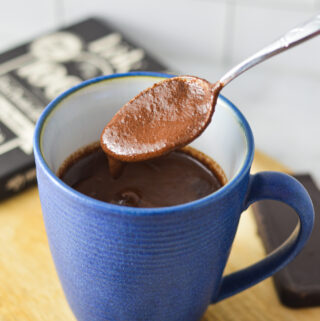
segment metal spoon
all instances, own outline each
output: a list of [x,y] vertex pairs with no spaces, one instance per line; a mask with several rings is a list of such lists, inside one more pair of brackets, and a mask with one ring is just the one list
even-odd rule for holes
[[211,84],[206,80],[191,76],[181,76],[168,79],[158,83],[140,93],[121,108],[104,129],[101,136],[101,146],[110,159],[110,167],[120,168],[119,161],[129,162],[134,161],[140,161],[160,156],[185,145],[200,135],[211,121],[218,95],[222,88],[245,71],[273,56],[278,54],[320,34],[320,12],[314,18],[290,30],[279,39],[237,65],[228,72],[215,84]]
[[243,61],[237,65],[225,74],[220,80],[223,87],[235,78],[247,70],[260,63],[274,56],[295,46],[320,34],[320,12],[315,17],[305,22],[290,30],[277,40],[259,51]]

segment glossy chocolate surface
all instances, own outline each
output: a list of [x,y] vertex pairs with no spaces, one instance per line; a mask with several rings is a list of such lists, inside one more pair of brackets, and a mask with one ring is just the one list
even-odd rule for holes
[[126,164],[120,176],[115,180],[111,175],[108,166],[108,161],[106,156],[100,147],[96,147],[89,146],[76,154],[68,160],[60,171],[59,177],[66,183],[78,191],[99,200],[115,204],[136,207],[159,207],[176,205],[192,201],[203,197],[214,192],[222,186],[223,176],[221,179],[218,169],[216,174],[211,170],[217,166],[213,160],[209,163],[207,158],[201,153],[199,159],[192,156],[190,152],[176,151],[172,152],[165,156],[154,159],[141,162],[134,162]]

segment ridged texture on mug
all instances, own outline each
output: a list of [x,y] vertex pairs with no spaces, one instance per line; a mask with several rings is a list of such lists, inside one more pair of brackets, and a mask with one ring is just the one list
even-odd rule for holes
[[140,215],[139,209],[134,213],[127,214],[125,207],[113,206],[106,206],[100,202],[92,202],[76,193],[64,190],[43,169],[41,164],[37,164],[38,183],[43,213],[51,250],[58,273],[68,300],[79,321],[195,321],[199,320],[219,288],[222,273],[226,263],[242,209],[240,204],[247,188],[248,174],[239,186],[235,185],[215,201],[204,202],[199,206],[185,206],[183,211],[174,207],[165,209],[161,214],[151,212]]

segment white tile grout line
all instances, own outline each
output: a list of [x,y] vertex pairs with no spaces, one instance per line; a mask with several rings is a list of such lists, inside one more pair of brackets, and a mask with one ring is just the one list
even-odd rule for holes
[[234,44],[235,24],[236,2],[235,0],[227,0],[226,2],[225,0],[226,9],[224,25],[224,42],[222,48],[222,56],[221,61],[224,66],[228,65],[233,59],[234,53]]
[[65,0],[52,0],[54,1],[54,5],[55,17],[54,16],[55,24],[55,28],[62,28],[66,22],[65,19],[65,8],[64,4]]

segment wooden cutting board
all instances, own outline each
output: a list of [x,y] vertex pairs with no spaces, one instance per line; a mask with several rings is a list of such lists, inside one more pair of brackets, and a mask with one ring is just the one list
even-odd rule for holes
[[[15,197],[0,203],[0,321],[75,321],[64,296],[54,268],[47,242],[38,195],[36,188],[32,188]],[[314,308],[295,310],[282,306],[277,298],[271,277],[257,285],[231,298],[209,307],[202,321],[320,321],[320,308]],[[226,273],[240,269],[264,257],[264,251],[256,230],[254,219],[249,208],[242,216],[229,261],[226,268]],[[261,153],[257,152],[254,159],[253,172],[264,170],[273,170],[289,172],[287,168]]]

